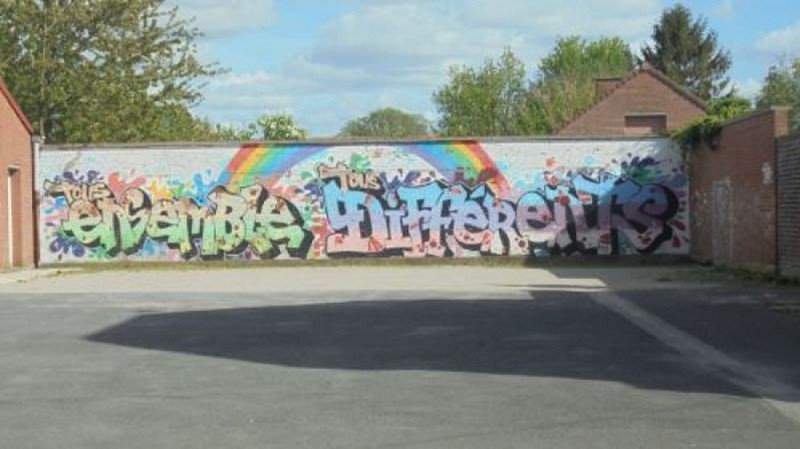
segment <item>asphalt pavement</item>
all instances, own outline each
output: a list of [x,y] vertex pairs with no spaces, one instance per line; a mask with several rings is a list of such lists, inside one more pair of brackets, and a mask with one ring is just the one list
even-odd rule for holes
[[177,272],[109,272],[52,277],[0,286],[0,448],[457,448],[800,448],[800,315],[771,311],[769,303],[797,300],[796,291],[664,281],[672,268],[554,268],[550,269],[341,267],[337,268],[271,268]]

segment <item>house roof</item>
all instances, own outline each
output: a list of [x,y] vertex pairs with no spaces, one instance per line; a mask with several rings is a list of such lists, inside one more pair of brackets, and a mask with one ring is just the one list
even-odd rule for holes
[[[649,63],[645,62],[639,67],[631,71],[624,77],[619,79],[617,85],[605,92],[605,94],[597,98],[593,104],[579,115],[559,128],[556,133],[560,132],[587,114],[593,109],[610,98],[625,85],[639,76],[644,73],[648,73],[660,81],[668,87],[704,111],[708,110],[706,102],[685,87],[677,83],[660,71],[655,68]],[[599,79],[603,81],[608,81],[613,80],[610,78]]]
[[11,93],[2,78],[0,76],[0,95],[6,98],[9,104],[29,134],[33,134],[33,127],[20,106]]

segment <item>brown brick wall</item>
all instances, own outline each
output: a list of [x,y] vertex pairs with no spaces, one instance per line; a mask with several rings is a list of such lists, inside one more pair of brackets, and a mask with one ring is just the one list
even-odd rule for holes
[[793,277],[800,277],[800,133],[778,140],[778,168],[777,172],[778,192],[778,261],[780,274]]
[[706,114],[702,108],[663,82],[647,71],[643,71],[620,87],[607,97],[599,102],[585,114],[563,128],[556,134],[570,136],[583,136],[587,135],[602,136],[616,136],[625,135],[625,118],[626,114],[649,113],[663,113],[667,115],[667,129],[678,129]]
[[16,221],[20,224],[14,244],[20,253],[22,266],[32,266],[35,261],[35,239],[35,223],[33,211],[33,158],[31,148],[31,136],[4,95],[0,91],[0,269],[8,268],[10,264],[8,253],[8,216],[7,197],[8,175],[9,167],[14,166],[19,167],[19,179],[17,183],[21,195],[14,206],[14,214],[20,214]]
[[[788,130],[788,110],[777,108],[755,113],[749,116],[732,121],[724,125],[714,148],[702,146],[695,149],[690,156],[692,255],[695,259],[712,262],[719,265],[768,271],[774,270],[776,258],[776,206],[775,139]],[[727,195],[719,190],[730,192],[728,203],[718,199]],[[715,197],[715,182],[719,191]],[[720,204],[729,204],[727,208]]]

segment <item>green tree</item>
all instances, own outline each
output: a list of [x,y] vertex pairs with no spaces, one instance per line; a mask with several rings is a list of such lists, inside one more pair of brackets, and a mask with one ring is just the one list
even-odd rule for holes
[[426,135],[429,131],[429,124],[423,116],[416,114],[411,114],[395,108],[383,108],[372,111],[367,115],[347,122],[340,132],[340,136],[353,137],[374,137],[397,138],[420,137]]
[[792,106],[791,119],[792,128],[796,130],[800,129],[800,59],[797,59],[791,63],[784,63],[771,67],[766,76],[761,90],[756,99],[756,103],[759,108],[764,108],[772,106]]
[[258,128],[253,122],[243,127],[238,127],[230,125],[226,125],[216,124],[213,130],[214,140],[227,141],[248,141],[257,139],[259,132]]
[[711,100],[707,106],[707,115],[716,117],[723,121],[739,117],[753,112],[753,104],[749,99],[735,95],[730,95],[728,96]]
[[576,36],[558,38],[554,49],[540,61],[538,79],[530,86],[530,94],[525,98],[524,107],[525,113],[520,115],[520,128],[530,134],[550,134],[582,113],[595,102],[595,80],[602,78],[615,78],[622,77],[633,68],[634,58],[626,42],[619,37],[603,38],[593,41],[587,41]]
[[690,9],[678,3],[673,7],[664,11],[659,21],[654,27],[652,35],[652,43],[641,48],[642,60],[647,62],[681,85],[685,86],[701,98],[707,100],[725,95],[729,80],[727,74],[731,66],[731,54],[719,46],[716,32],[709,28],[706,20],[701,17],[693,18]]
[[201,125],[190,113],[190,108],[200,100],[199,81],[220,72],[216,67],[198,61],[195,42],[201,33],[179,15],[176,7],[166,7],[163,0],[30,0],[26,1],[0,0],[0,74],[14,91],[23,108],[33,121],[37,132],[53,142],[141,141],[152,140],[190,140]]
[[307,138],[308,132],[299,126],[291,115],[284,113],[270,115],[266,114],[260,117],[257,121],[257,126],[261,129],[264,140],[303,140]]
[[519,124],[520,105],[526,94],[525,77],[526,72],[523,64],[508,48],[497,61],[490,59],[486,60],[483,66],[477,69],[464,66],[450,67],[448,84],[433,93],[433,100],[436,105],[440,115],[438,130],[441,134],[449,136],[472,136],[515,135],[520,133]]
[[222,141],[227,142],[250,141],[260,138],[260,131],[258,127],[255,123],[249,123],[243,126],[238,126],[226,124],[213,123],[208,120],[194,120],[197,124],[194,134],[196,141]]

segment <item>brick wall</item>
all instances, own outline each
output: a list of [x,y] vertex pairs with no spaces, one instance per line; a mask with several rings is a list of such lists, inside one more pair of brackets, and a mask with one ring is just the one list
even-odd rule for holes
[[647,254],[685,256],[689,255],[688,181],[679,149],[667,138],[618,139],[513,139],[459,140],[285,143],[207,146],[202,144],[86,147],[44,147],[39,157],[41,263],[45,264],[126,260],[249,260],[273,258],[320,259],[338,257],[478,257],[492,255],[528,256],[533,258]]
[[599,136],[612,136],[625,135],[625,116],[629,114],[656,113],[664,113],[667,117],[667,129],[678,129],[706,114],[704,109],[659,79],[649,71],[645,70],[627,81],[607,97],[599,102],[582,116],[569,124],[558,132],[559,135],[580,136],[590,135]]
[[18,169],[18,178],[15,183],[19,196],[14,200],[13,208],[15,227],[14,246],[18,265],[29,266],[35,264],[35,223],[33,209],[33,158],[31,148],[31,136],[27,128],[6,96],[0,91],[0,270],[12,265],[9,259],[9,219],[7,197],[9,167],[14,167]]
[[778,261],[780,274],[793,277],[800,277],[800,133],[778,140],[778,168],[777,173],[779,210],[778,215]]
[[776,258],[776,223],[775,138],[788,133],[788,110],[779,108],[762,111],[725,123],[713,148],[702,146],[693,151],[689,162],[692,218],[691,223],[692,246],[691,253],[694,258],[703,261],[713,262],[717,265],[766,271],[774,271]]

